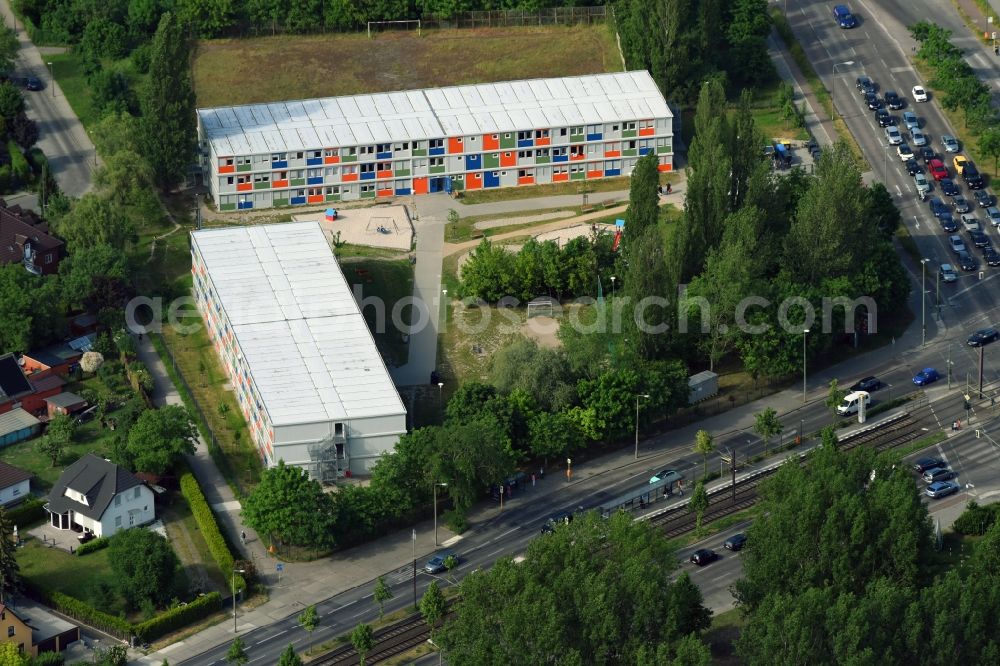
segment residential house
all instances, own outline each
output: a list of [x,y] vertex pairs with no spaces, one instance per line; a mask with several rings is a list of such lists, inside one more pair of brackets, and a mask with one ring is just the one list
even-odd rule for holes
[[0,263],[7,264],[13,263],[22,264],[26,270],[37,275],[49,275],[57,272],[59,263],[65,252],[64,242],[49,232],[48,224],[32,211],[21,209],[18,205],[8,206],[4,200],[0,198]]
[[30,485],[31,473],[0,461],[0,506],[8,506],[18,503],[30,495]]
[[36,657],[43,652],[60,652],[72,643],[81,640],[80,631],[78,627],[53,614],[44,608],[24,599],[18,601],[16,609],[0,603],[0,641],[13,642],[21,653],[27,656]]
[[153,491],[131,472],[89,452],[66,469],[51,490],[45,509],[49,512],[51,525],[58,529],[89,532],[98,537],[109,537],[121,530],[151,522],[156,518]]
[[25,376],[15,356],[11,353],[0,357],[0,414],[22,406],[23,398],[32,394],[34,389]]
[[21,363],[24,372],[28,378],[33,380],[55,374],[64,377],[68,376],[85,352],[91,349],[96,338],[95,333],[22,354]]
[[32,631],[30,626],[23,620],[9,607],[4,604],[0,604],[0,641],[15,644],[19,652],[31,657],[36,656],[32,640]]

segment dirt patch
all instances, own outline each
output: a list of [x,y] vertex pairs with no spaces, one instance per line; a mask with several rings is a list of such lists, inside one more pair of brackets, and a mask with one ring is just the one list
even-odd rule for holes
[[293,215],[293,221],[318,221],[328,238],[332,238],[339,233],[341,241],[355,245],[384,248],[402,251],[409,251],[413,243],[413,228],[405,207],[401,205],[393,206],[377,206],[342,210],[337,208],[337,220],[327,220],[325,212]]
[[535,340],[540,347],[553,349],[561,347],[561,341],[557,335],[559,328],[559,321],[553,317],[545,316],[535,316],[528,319],[521,328],[521,333],[524,337]]
[[506,218],[475,222],[474,228],[478,230],[482,230],[508,226],[512,226],[531,223],[561,219],[575,216],[577,213],[572,210],[556,211],[531,216]]

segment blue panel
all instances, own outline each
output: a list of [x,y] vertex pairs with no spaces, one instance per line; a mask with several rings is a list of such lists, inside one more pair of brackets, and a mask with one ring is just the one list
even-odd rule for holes
[[294,197],[290,198],[290,205],[300,205],[306,203],[306,197]]
[[316,177],[307,178],[307,185],[316,185],[323,184],[323,177],[322,176]]
[[253,202],[249,201],[245,202],[238,202],[238,209],[242,210],[245,209],[252,209],[253,207]]
[[360,174],[360,179],[363,180],[374,180],[376,175],[374,171],[370,171],[372,172],[365,172]]
[[531,147],[534,145],[532,139],[526,139],[522,140],[517,140],[517,147],[520,148]]
[[287,160],[283,160],[281,161],[272,161],[272,169],[280,169],[287,168],[288,164]]
[[466,163],[466,170],[472,171],[473,170],[479,170],[481,167],[481,155],[478,154],[474,155],[468,155],[465,157]]
[[316,158],[306,158],[306,165],[311,166],[322,165],[323,161],[322,157]]
[[648,147],[644,147],[646,148],[640,148],[638,152],[639,156],[643,156],[649,153],[652,149]]
[[499,187],[500,182],[499,175],[493,172],[484,172],[484,187]]
[[553,162],[568,162],[569,160],[569,156],[567,155],[560,155],[556,156],[553,156],[552,159]]
[[620,176],[621,174],[621,169],[606,169],[604,175],[607,177],[616,176]]
[[586,137],[586,141],[598,141],[602,140],[602,135],[601,133],[598,133],[594,134],[587,134]]
[[381,160],[384,159],[391,159],[392,157],[392,152],[390,151],[388,152],[381,152],[376,154],[376,158]]
[[395,196],[406,196],[411,194],[411,188],[395,188]]
[[438,148],[429,148],[429,156],[439,156],[445,154],[445,147],[440,147]]

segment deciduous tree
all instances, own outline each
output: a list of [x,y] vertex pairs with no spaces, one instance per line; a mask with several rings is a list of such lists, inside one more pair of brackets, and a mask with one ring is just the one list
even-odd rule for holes
[[693,448],[694,452],[703,456],[703,477],[707,475],[707,456],[715,450],[714,440],[711,434],[706,430],[698,430],[695,437],[695,443]]
[[283,543],[319,548],[328,547],[333,544],[332,523],[333,519],[331,499],[323,490],[317,481],[309,479],[306,471],[279,461],[279,466],[263,471],[261,481],[244,501],[242,515],[245,522],[260,534],[280,539]]
[[237,636],[233,641],[230,646],[226,656],[226,661],[235,666],[243,666],[249,661],[249,657],[246,653],[245,644],[241,637]]
[[38,450],[51,459],[52,467],[56,467],[67,446],[72,442],[75,426],[73,420],[65,414],[58,414],[50,420],[45,434],[39,441],[37,445]]
[[66,241],[71,255],[79,250],[97,245],[107,245],[119,251],[123,250],[137,240],[133,223],[121,208],[111,200],[98,194],[88,193],[75,203],[69,213],[60,220],[57,226],[58,232]]
[[765,451],[769,450],[769,444],[772,438],[780,434],[783,430],[783,426],[778,418],[777,413],[773,408],[769,407],[755,415],[755,422],[753,428],[754,432],[761,437],[764,443]]
[[[279,657],[278,666],[303,666],[303,663],[300,657],[296,653],[292,644],[289,644]],[[362,664],[364,663],[362,659]]]
[[848,392],[840,387],[837,379],[832,379],[829,384],[828,394],[824,404],[830,409],[833,415],[834,422],[836,421],[837,413],[837,409],[841,404]]
[[374,636],[372,628],[368,624],[362,623],[355,627],[351,634],[351,642],[358,654],[361,666],[365,665],[367,655],[374,646]]
[[194,454],[197,432],[185,407],[178,405],[168,405],[157,409],[144,411],[128,433],[128,449],[133,458],[136,470],[162,474],[174,466],[181,456]]
[[446,601],[436,579],[430,583],[419,603],[419,609],[421,614],[431,631],[432,635],[436,632],[441,622],[444,618],[446,610]]
[[21,577],[19,565],[16,558],[16,544],[13,536],[14,526],[6,509],[0,508],[0,603],[4,603],[9,595],[17,591],[20,587]]
[[373,598],[379,609],[379,619],[382,619],[384,612],[384,607],[385,603],[393,598],[393,594],[390,587],[387,584],[383,576],[379,576],[376,581],[376,584],[374,589]]
[[307,607],[298,617],[299,625],[303,627],[310,635],[318,626],[319,622],[319,618],[316,607],[314,604]]
[[696,484],[688,505],[688,510],[696,515],[696,529],[700,529],[704,515],[709,503],[707,492],[703,481],[698,481]]
[[180,562],[165,538],[155,532],[140,528],[130,528],[119,532],[112,537],[109,545],[108,560],[120,592],[132,609],[138,608],[148,601],[160,606],[175,594],[174,585]]

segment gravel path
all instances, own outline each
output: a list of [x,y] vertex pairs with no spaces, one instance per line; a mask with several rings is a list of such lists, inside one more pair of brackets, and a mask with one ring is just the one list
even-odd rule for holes
[[545,221],[561,219],[574,216],[576,212],[568,210],[556,211],[530,216],[511,218],[506,218],[476,222],[473,227],[478,230],[482,230]]

